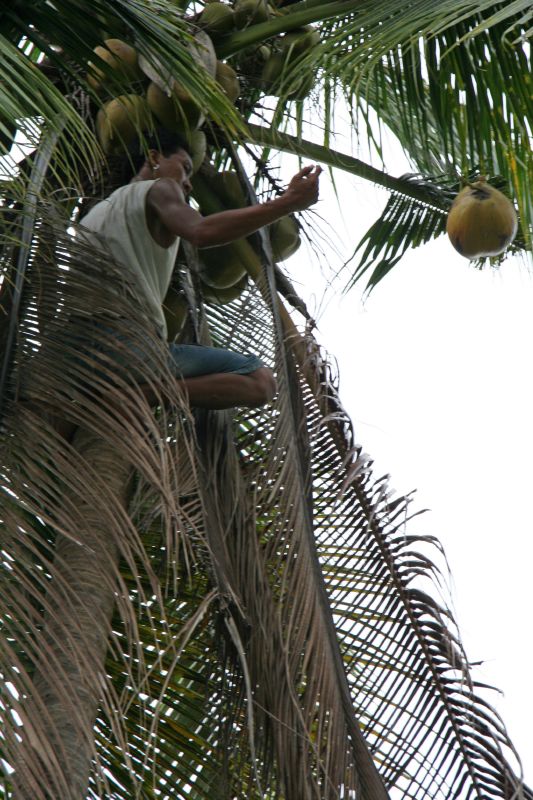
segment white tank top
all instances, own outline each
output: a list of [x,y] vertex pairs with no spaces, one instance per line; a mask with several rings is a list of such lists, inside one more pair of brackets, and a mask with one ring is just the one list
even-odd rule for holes
[[106,199],[95,205],[81,220],[80,226],[97,234],[98,238],[110,251],[114,259],[128,269],[137,285],[147,300],[155,323],[166,340],[167,330],[162,305],[169,286],[179,245],[179,237],[170,247],[165,248],[156,243],[148,228],[145,209],[147,194],[155,180],[133,182],[117,189]]

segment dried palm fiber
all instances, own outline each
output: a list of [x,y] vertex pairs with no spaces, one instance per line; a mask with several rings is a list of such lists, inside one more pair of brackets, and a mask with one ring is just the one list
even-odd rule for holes
[[[513,752],[502,724],[476,694],[449,610],[432,599],[434,570],[423,541],[405,533],[406,499],[390,499],[385,480],[374,480],[369,462],[355,446],[351,426],[339,402],[336,384],[313,339],[288,330],[270,280],[221,309],[214,306],[198,317],[200,338],[244,351],[252,349],[277,368],[281,391],[273,407],[236,414],[214,413],[199,415],[201,460],[197,461],[190,416],[177,405],[178,425],[173,424],[171,406],[159,420],[140,413],[149,433],[135,425],[139,411],[130,414],[131,392],[119,369],[104,365],[91,350],[92,369],[75,366],[67,382],[75,386],[78,410],[66,405],[64,378],[53,358],[66,358],[40,310],[50,309],[55,321],[67,306],[62,299],[89,282],[84,310],[99,302],[102,286],[91,269],[61,255],[60,264],[76,267],[52,281],[32,279],[25,299],[11,394],[26,364],[36,363],[42,334],[47,342],[46,372],[31,376],[44,393],[62,401],[64,414],[106,435],[138,473],[128,515],[117,498],[110,500],[72,447],[58,460],[59,441],[30,408],[16,416],[22,404],[13,397],[3,436],[4,485],[2,519],[8,532],[1,574],[4,628],[11,634],[0,667],[22,694],[31,686],[32,656],[37,657],[43,607],[48,603],[53,543],[62,528],[76,538],[78,515],[76,497],[105,497],[110,510],[109,528],[123,555],[115,577],[117,590],[88,797],[121,800],[134,796],[209,797],[346,797],[357,784],[367,757],[355,748],[349,719],[358,719],[385,784],[409,798],[489,797],[510,797],[519,784],[507,762]],[[100,408],[101,370],[113,374],[113,391],[128,396],[124,415]],[[8,763],[21,748],[9,706],[22,706],[12,695],[4,708]],[[120,277],[111,305],[116,311],[131,290]],[[179,580],[184,559],[195,559],[193,576]],[[66,474],[78,493],[72,503],[62,487]],[[184,441],[190,446],[191,462],[177,466]],[[169,469],[169,495],[155,481]],[[347,669],[345,679],[337,671],[336,647]],[[325,591],[336,628],[332,630],[323,602]],[[69,797],[57,778],[52,795]],[[160,393],[176,403],[164,381]],[[34,447],[38,436],[46,437],[47,447]],[[115,322],[130,334],[128,321],[120,318]],[[47,251],[32,250],[35,263]],[[43,743],[48,741],[36,714]],[[36,764],[41,780],[49,775]],[[350,703],[342,702],[348,684]]]
[[[190,537],[196,521],[190,509],[185,514],[178,504],[184,470],[189,492],[194,474],[194,434],[189,414],[166,362],[165,348],[153,330],[145,307],[120,266],[71,235],[43,210],[32,240],[2,432],[2,508],[4,567],[1,574],[8,617],[3,614],[3,634],[16,644],[2,650],[0,670],[13,684],[16,696],[9,701],[23,721],[22,734],[6,708],[2,757],[16,770],[13,782],[20,796],[77,798],[84,793],[94,746],[93,727],[99,702],[128,758],[127,742],[116,724],[117,694],[102,668],[110,629],[110,614],[114,603],[126,637],[120,645],[122,668],[132,688],[141,686],[147,667],[137,642],[169,631],[163,610],[165,589],[176,593],[179,573],[186,575],[194,558]],[[139,510],[125,505],[131,472],[143,496],[143,514],[157,519],[160,552],[166,550],[164,580],[155,574],[153,559],[142,541],[142,528],[133,522]],[[79,427],[70,444],[54,429],[57,418]],[[140,391],[139,384],[149,384],[161,408],[157,419]],[[136,603],[146,606],[141,614],[133,605],[118,560],[133,578]],[[181,470],[177,470],[177,439],[169,437],[169,420],[178,416]],[[155,628],[150,605],[154,605],[157,624]]]

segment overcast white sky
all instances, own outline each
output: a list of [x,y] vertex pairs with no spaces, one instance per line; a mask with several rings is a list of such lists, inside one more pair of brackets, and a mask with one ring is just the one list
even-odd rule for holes
[[[493,694],[489,701],[499,710],[523,762],[526,780],[533,783],[533,742],[531,734],[533,691],[531,678],[533,589],[531,570],[533,515],[531,486],[533,479],[533,383],[530,364],[533,345],[533,273],[518,259],[508,260],[500,270],[477,271],[443,238],[409,253],[363,304],[362,287],[340,298],[341,281],[327,291],[325,278],[303,247],[285,266],[318,318],[317,339],[339,362],[341,398],[354,423],[357,439],[374,459],[376,474],[390,473],[390,484],[400,495],[418,489],[412,507],[430,509],[416,521],[417,530],[440,538],[451,566],[454,609],[469,660],[485,662],[474,673],[477,679],[498,687],[504,695]],[[317,209],[331,223],[330,236],[349,254],[385,203],[387,194],[356,178],[337,174],[339,203],[335,199],[327,172],[322,177],[322,199]],[[288,179],[295,164],[288,158],[283,161],[283,177]],[[394,175],[407,171],[400,159],[388,167]]]

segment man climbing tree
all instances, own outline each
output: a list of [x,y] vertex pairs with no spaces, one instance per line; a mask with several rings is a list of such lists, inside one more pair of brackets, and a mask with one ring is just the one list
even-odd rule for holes
[[[290,213],[306,209],[318,199],[320,167],[306,166],[295,175],[282,195],[263,203],[204,216],[189,206],[187,200],[191,190],[192,160],[183,141],[175,134],[161,130],[142,138],[143,145],[137,144],[130,159],[125,159],[129,168],[122,176],[123,185],[104,200],[96,204],[81,220],[81,225],[97,236],[102,246],[110,251],[114,259],[126,267],[147,300],[159,333],[166,339],[166,327],[162,304],[170,283],[181,238],[200,248],[223,245],[248,235]],[[258,357],[205,346],[169,343],[170,367],[185,390],[191,406],[218,409],[240,406],[256,407],[270,401],[275,394],[276,384],[273,373]],[[150,401],[149,388],[142,388]]]

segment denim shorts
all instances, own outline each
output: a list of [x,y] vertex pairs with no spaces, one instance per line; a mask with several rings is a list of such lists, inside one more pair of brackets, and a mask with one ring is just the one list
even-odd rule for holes
[[[90,370],[95,372],[103,378],[120,373],[123,379],[141,380],[142,365],[157,369],[158,356],[153,349],[155,343],[146,341],[113,329],[107,322],[91,322],[84,334],[76,333],[70,339],[75,351],[74,362],[81,365],[86,357],[90,357]],[[239,353],[222,348],[191,344],[182,344],[170,343],[166,344],[168,355],[167,364],[172,374],[179,378],[197,377],[209,374],[223,373],[249,374],[265,365],[256,355]],[[105,373],[99,369],[100,365],[105,368]]]
[[178,377],[186,378],[218,373],[227,373],[248,374],[264,366],[263,362],[256,356],[252,354],[244,354],[220,348],[198,345],[169,343],[169,365],[173,373]]

